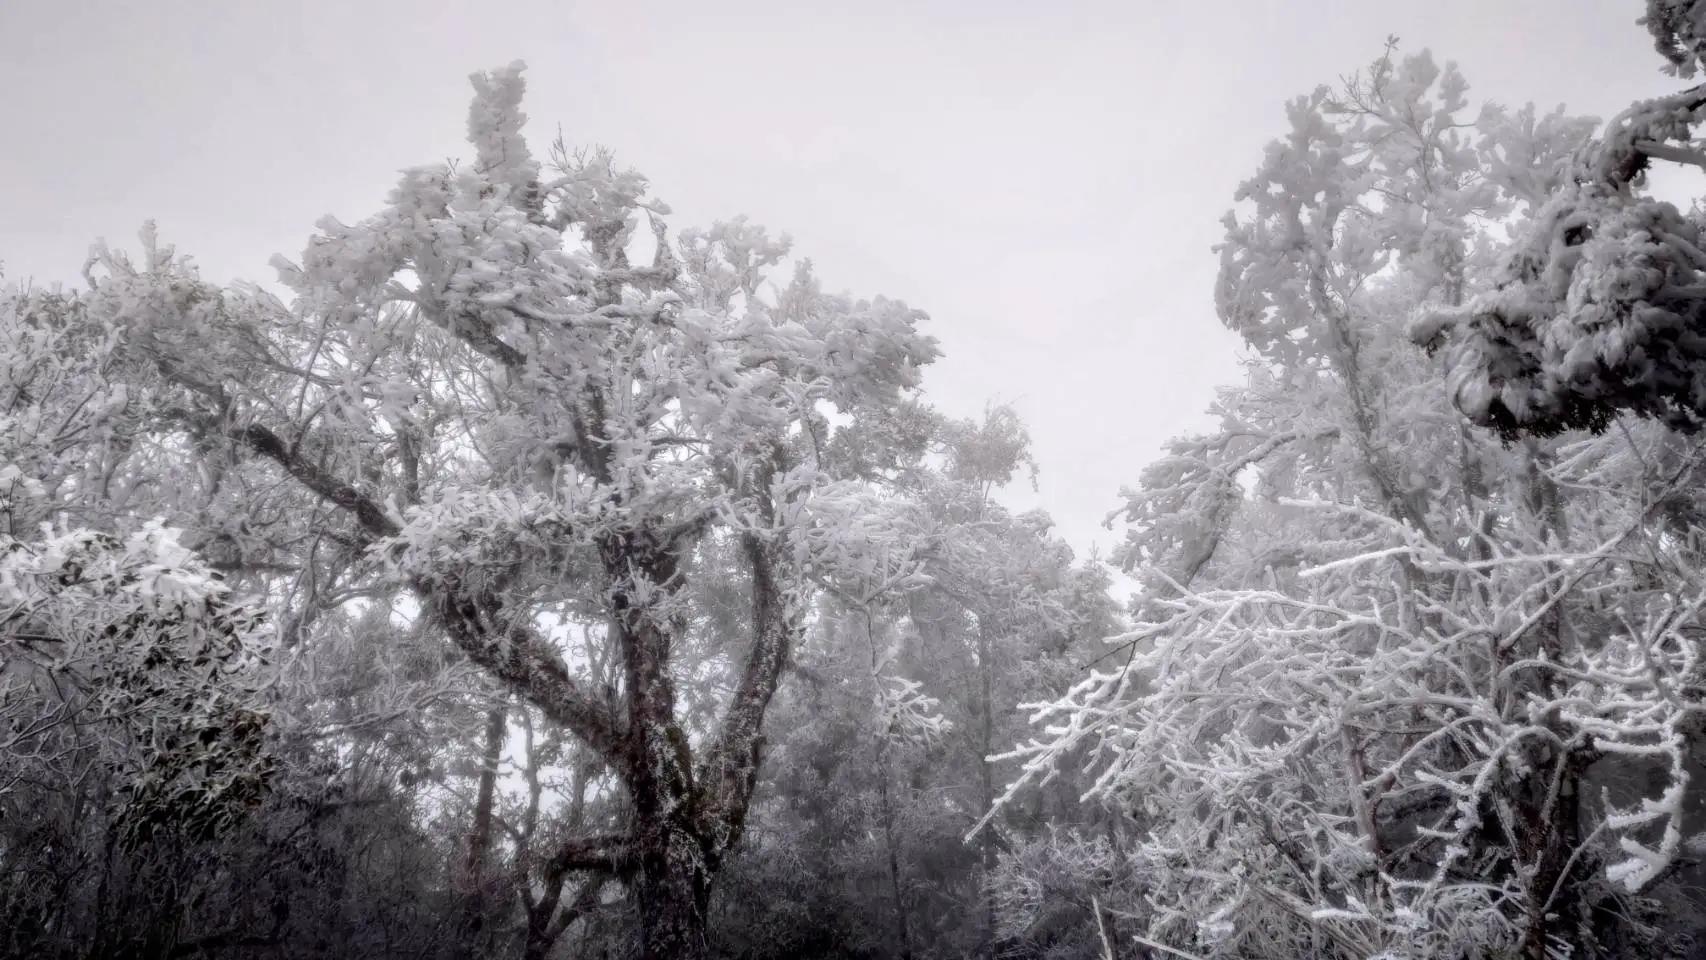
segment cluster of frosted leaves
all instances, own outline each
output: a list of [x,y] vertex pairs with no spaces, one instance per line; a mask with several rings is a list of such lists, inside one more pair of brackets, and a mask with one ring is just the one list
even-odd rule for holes
[[876,677],[876,710],[884,735],[900,742],[922,747],[937,743],[953,729],[953,722],[940,714],[940,701],[924,692],[921,682],[902,677],[887,675]]
[[940,418],[929,406],[915,398],[909,398],[886,409],[856,412],[834,435],[822,451],[822,459],[829,469],[840,475],[857,477],[874,482],[913,483],[927,473],[919,465],[937,441]]
[[144,259],[139,263],[99,247],[90,267],[101,272],[98,283],[87,292],[15,291],[0,298],[0,459],[42,487],[39,498],[9,501],[2,509],[12,531],[31,529],[51,515],[64,515],[77,525],[117,532],[133,531],[148,519],[161,518],[183,532],[184,543],[227,574],[283,567],[281,552],[312,537],[313,514],[297,518],[285,492],[262,471],[239,462],[224,443],[190,443],[177,435],[178,415],[190,407],[184,385],[160,377],[163,364],[196,385],[236,368],[244,381],[259,386],[268,381],[247,329],[243,294],[224,292],[195,280],[194,269],[144,231]]
[[[1269,144],[1259,175],[1239,187],[1235,199],[1253,206],[1252,215],[1243,221],[1230,212],[1225,216],[1226,240],[1220,245],[1221,267],[1216,290],[1217,308],[1222,321],[1257,351],[1279,363],[1291,363],[1318,351],[1323,321],[1316,314],[1309,285],[1303,279],[1311,264],[1323,258],[1340,228],[1340,217],[1360,190],[1355,181],[1368,174],[1349,163],[1344,135],[1321,111],[1327,92],[1321,89],[1309,97],[1296,99],[1286,107],[1293,128],[1287,138]],[[1378,255],[1372,242],[1364,244],[1363,259],[1372,261]],[[1370,273],[1375,268],[1370,262],[1362,267]]]
[[[967,481],[943,477],[918,496],[931,515],[936,532],[924,569],[931,582],[927,592],[945,602],[950,616],[975,621],[976,657],[990,657],[993,696],[1020,699],[1039,690],[1064,690],[1067,677],[1076,678],[1075,640],[1099,640],[1112,622],[1087,623],[1094,610],[1111,611],[1099,562],[1075,569],[1072,548],[1052,532],[1053,520],[1043,511],[1014,513],[988,497],[986,487],[974,476]],[[986,418],[982,440],[972,446],[972,453],[987,453],[1012,426],[1004,414]],[[1008,446],[1009,455],[986,461],[992,476],[1010,475],[1023,461],[1016,455],[1022,449]],[[962,455],[949,459],[950,468],[968,469],[971,459]]]
[[[805,267],[773,306],[752,298],[738,308],[729,307],[728,287],[756,290],[757,271],[785,249],[742,222],[682,233],[680,256],[661,248],[654,268],[630,268],[612,255],[633,232],[640,212],[656,221],[668,208],[643,201],[644,179],[612,168],[604,154],[569,170],[560,180],[543,186],[545,210],[529,210],[530,192],[516,189],[517,167],[533,169],[522,141],[506,135],[501,150],[482,141],[483,131],[508,126],[483,118],[472,125],[481,162],[469,168],[422,168],[407,173],[386,210],[353,227],[326,220],[299,265],[280,264],[303,309],[367,329],[383,304],[406,303],[450,331],[488,331],[528,359],[519,379],[540,394],[560,396],[588,382],[619,393],[633,429],[676,416],[701,429],[752,423],[766,428],[804,402],[826,398],[846,406],[916,385],[917,368],[935,354],[932,344],[913,330],[920,314],[890,301],[859,302],[821,294]],[[512,108],[521,84],[518,67],[481,80],[473,112],[477,119]],[[600,302],[600,285],[620,285],[617,302]],[[570,226],[579,226],[587,246],[575,245]]]
[[[335,749],[346,735],[403,744],[410,750],[423,750],[438,737],[472,735],[473,725],[465,722],[468,705],[489,702],[491,687],[465,659],[416,622],[405,621],[390,603],[350,604],[317,618],[310,641],[280,654],[270,665],[267,682],[271,733],[278,742],[275,752],[294,751],[298,754]],[[410,734],[393,742],[388,736],[401,730]]]
[[6,496],[1,510],[10,530],[31,530],[54,510],[72,510],[80,521],[97,525],[136,502],[140,483],[121,466],[131,452],[148,399],[118,367],[119,332],[90,319],[81,299],[62,291],[0,290],[0,462],[35,491],[28,497]]
[[[1320,532],[1279,499],[1305,495],[1364,502],[1374,499],[1337,379],[1314,369],[1271,369],[1253,364],[1245,389],[1225,389],[1210,410],[1220,421],[1215,432],[1175,437],[1141,474],[1137,485],[1121,491],[1126,503],[1108,519],[1129,525],[1112,558],[1142,583],[1144,599],[1171,596],[1201,577],[1252,575],[1221,561],[1228,557],[1247,557],[1256,569],[1284,569],[1321,560],[1340,544],[1321,545]],[[1450,405],[1416,358],[1397,354],[1372,367],[1370,372],[1403,408],[1406,416],[1381,423],[1372,442],[1390,452],[1387,467],[1405,490],[1424,491],[1444,486],[1436,465],[1457,460],[1449,429]]]
[[1647,28],[1655,42],[1655,49],[1669,63],[1668,70],[1677,76],[1688,78],[1695,75],[1706,52],[1706,4],[1696,0],[1647,0],[1646,14],[1639,22]]
[[[1551,435],[1573,429],[1604,429],[1620,411],[1656,418],[1686,430],[1697,427],[1706,408],[1706,305],[1700,291],[1706,274],[1699,222],[1667,203],[1650,199],[1636,200],[1586,185],[1555,199],[1540,211],[1510,263],[1507,282],[1468,306],[1450,349],[1455,401],[1468,418],[1508,435]],[[1426,340],[1434,331],[1422,326],[1417,334]]]
[[[33,376],[34,396],[51,409],[81,411],[97,408],[84,397],[107,397],[98,417],[87,417],[60,478],[49,483],[54,508],[91,527],[122,533],[158,517],[181,531],[184,544],[225,575],[239,592],[268,594],[275,602],[299,595],[311,578],[295,575],[313,565],[324,580],[327,536],[347,542],[350,522],[337,507],[318,503],[298,485],[247,453],[240,432],[249,419],[276,424],[282,413],[307,411],[285,440],[329,473],[372,477],[399,433],[381,416],[377,431],[365,413],[390,403],[373,377],[336,376],[339,371],[311,363],[316,350],[341,355],[341,344],[316,333],[271,294],[249,287],[222,288],[200,279],[193,261],[158,241],[151,226],[143,231],[138,257],[97,244],[85,269],[90,288],[67,300],[63,318],[37,307],[27,315],[31,323],[52,323],[60,342],[54,363],[93,371],[42,394],[42,377]],[[100,331],[99,351],[82,346],[82,329]],[[35,454],[16,446],[9,453],[21,463]],[[290,626],[283,643],[292,646],[298,631]],[[307,367],[308,383],[297,376]]]
[[112,350],[115,373],[121,373],[128,389],[146,391],[156,408],[171,406],[183,391],[211,395],[232,379],[247,383],[256,394],[280,383],[290,364],[272,338],[288,311],[271,295],[255,287],[237,286],[227,289],[202,280],[193,261],[159,240],[151,223],[141,230],[141,256],[136,258],[97,242],[84,268],[88,289],[77,294],[77,306],[89,325],[108,332],[118,341]]
[[1357,225],[1344,215],[1373,177],[1369,156],[1359,153],[1345,126],[1328,115],[1329,92],[1325,87],[1287,103],[1288,135],[1269,143],[1257,174],[1239,186],[1234,199],[1250,209],[1244,219],[1229,211],[1223,219],[1227,237],[1219,247],[1221,266],[1216,290],[1217,310],[1223,322],[1255,350],[1279,363],[1294,364],[1305,356],[1319,354],[1324,331],[1316,300],[1324,293],[1306,281],[1312,266],[1323,261],[1334,246],[1356,247],[1361,265],[1346,262],[1346,268],[1373,272],[1381,255],[1375,237],[1347,235]]
[[1273,460],[1280,456],[1293,463],[1307,445],[1328,441],[1338,434],[1337,424],[1325,407],[1280,410],[1291,415],[1277,420],[1235,391],[1224,391],[1213,411],[1221,416],[1221,428],[1213,434],[1181,436],[1168,441],[1163,455],[1143,469],[1138,486],[1121,490],[1126,505],[1109,517],[1131,525],[1113,559],[1127,572],[1147,567],[1166,570],[1186,580],[1209,558],[1231,512],[1245,499],[1240,482],[1250,468],[1260,464],[1268,476],[1284,469]]
[[987,409],[983,422],[964,421],[945,425],[948,447],[945,474],[952,479],[998,488],[1005,487],[1022,467],[1028,469],[1030,480],[1035,486],[1038,467],[1029,453],[1030,436],[1023,422],[1011,407],[995,406]]
[[927,557],[939,536],[917,505],[885,495],[880,489],[862,480],[837,480],[801,469],[782,479],[784,508],[777,520],[787,533],[795,568],[857,605],[888,603],[931,581],[926,569]]
[[[97,243],[84,270],[90,287],[76,297],[79,311],[89,324],[112,333],[111,376],[131,400],[124,426],[145,442],[125,447],[126,454],[150,453],[137,470],[159,480],[154,489],[178,494],[133,509],[167,515],[194,531],[199,549],[209,536],[242,535],[243,512],[287,518],[297,511],[312,519],[315,511],[278,502],[291,496],[262,481],[265,473],[244,467],[235,436],[251,418],[265,424],[293,414],[300,418],[287,441],[330,471],[352,473],[375,460],[375,452],[396,440],[401,412],[416,395],[346,362],[359,355],[348,343],[312,325],[266,291],[250,286],[221,287],[201,279],[194,262],[158,240],[151,225],[144,227],[139,258]],[[291,536],[301,540],[310,532],[296,529]]]
[[1003,630],[1040,635],[1062,633],[1073,620],[1065,597],[1071,586],[1072,548],[1052,533],[1053,520],[1043,511],[1031,511],[1014,515],[998,504],[985,504],[977,515],[940,519],[940,546],[929,569],[934,580],[978,616],[1000,625]]
[[1574,183],[1559,189],[1535,211],[1506,257],[1498,285],[1459,308],[1428,312],[1413,330],[1414,340],[1434,350],[1446,347],[1455,401],[1468,418],[1509,438],[1521,435],[1549,436],[1573,429],[1603,430],[1620,412],[1654,418],[1681,429],[1697,429],[1706,411],[1706,380],[1701,372],[1706,356],[1706,300],[1702,292],[1706,269],[1700,218],[1640,193],[1651,146],[1690,142],[1694,115],[1706,102],[1694,91],[1633,106],[1609,125],[1602,138],[1581,148],[1574,165]]
[[995,903],[1000,936],[1018,938],[1039,929],[1085,929],[1085,941],[1096,939],[1095,920],[1087,915],[1093,896],[1105,909],[1115,900],[1141,900],[1141,888],[1119,882],[1129,876],[1122,853],[1116,849],[1112,838],[1104,834],[1054,829],[1035,837],[1014,837],[1012,850],[1003,857],[989,880],[989,895]]
[[0,651],[9,666],[0,682],[0,704],[12,743],[0,764],[54,764],[89,749],[118,774],[124,787],[121,815],[127,841],[138,842],[165,828],[204,837],[223,829],[262,798],[272,769],[262,745],[268,719],[252,696],[260,659],[270,643],[270,629],[257,609],[237,601],[169,529],[154,522],[123,538],[83,529],[44,527],[38,539],[0,538]]
[[1570,160],[1594,134],[1599,122],[1594,118],[1569,115],[1562,104],[1543,114],[1531,103],[1515,111],[1490,103],[1483,105],[1474,126],[1481,135],[1476,144],[1478,158],[1487,181],[1497,185],[1506,198],[1530,215],[1570,179]]
[[[991,490],[1006,486],[1021,469],[1034,470],[1026,427],[1012,409],[994,405],[980,420],[921,422],[926,412],[910,408],[888,423],[866,424],[884,439],[899,434],[899,450],[911,445],[913,429],[936,440],[913,448],[918,462],[896,471],[895,481],[908,490],[907,498],[861,505],[854,499],[844,499],[839,509],[872,515],[845,529],[860,532],[855,540],[876,556],[888,556],[891,570],[910,568],[906,576],[893,578],[898,586],[909,589],[925,587],[948,594],[955,603],[987,624],[989,634],[1024,633],[1036,636],[1062,633],[1072,618],[1063,599],[1070,587],[1071,548],[1050,533],[1053,522],[1042,510],[1015,514],[990,498]],[[941,470],[923,464],[923,446],[939,446]],[[853,495],[859,485],[843,483],[840,488]]]

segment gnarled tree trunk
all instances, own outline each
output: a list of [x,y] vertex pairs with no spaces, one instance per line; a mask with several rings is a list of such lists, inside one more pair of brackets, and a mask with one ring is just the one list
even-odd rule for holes
[[639,873],[634,887],[641,919],[641,956],[647,960],[696,960],[709,956],[706,919],[712,877],[699,841],[681,830],[667,828],[647,838],[639,858]]

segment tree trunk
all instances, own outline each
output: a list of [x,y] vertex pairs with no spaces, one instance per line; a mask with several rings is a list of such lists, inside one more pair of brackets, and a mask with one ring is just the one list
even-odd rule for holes
[[522,960],[546,960],[552,948],[567,929],[598,906],[605,878],[599,874],[584,881],[573,901],[557,913],[565,878],[560,874],[549,880],[545,897],[535,904],[528,904],[527,924]]
[[665,836],[648,845],[640,860],[640,871],[636,886],[637,903],[641,920],[641,957],[645,960],[701,960],[709,956],[706,923],[711,877],[705,866],[703,853],[696,839],[678,830],[668,830]]
[[[978,630],[980,689],[981,698],[980,717],[981,751],[978,758],[980,775],[981,809],[987,811],[995,809],[994,770],[989,758],[994,752],[993,647],[980,617]],[[980,835],[983,872],[982,896],[984,901],[986,937],[983,951],[987,960],[996,960],[998,925],[992,881],[999,861],[995,835],[996,825],[993,821],[983,829]]]
[[[631,751],[626,779],[633,806],[631,840],[638,863],[636,891],[641,927],[641,957],[645,960],[699,960],[710,955],[704,931],[713,865],[701,841],[713,825],[698,819],[707,799],[694,785],[694,766],[689,739],[677,722],[674,683],[667,668],[673,635],[648,612],[634,609],[626,590],[614,590],[612,627],[624,656],[624,677],[629,696],[628,719]],[[638,571],[653,584],[670,583],[675,579],[675,558],[640,548],[629,541],[606,545],[606,566],[614,578]]]
[[[1521,852],[1526,854],[1531,867],[1525,906],[1525,927],[1518,954],[1526,960],[1548,960],[1548,933],[1567,941],[1588,929],[1586,904],[1570,876],[1585,864],[1569,859],[1582,843],[1579,802],[1583,764],[1578,755],[1570,753],[1558,758],[1558,783],[1555,791],[1536,790],[1534,796],[1522,797],[1531,821],[1517,828],[1523,833]],[[1598,955],[1601,944],[1580,944],[1586,957]],[[1535,777],[1542,782],[1549,778]]]
[[884,744],[879,787],[881,810],[893,901],[896,917],[897,933],[900,940],[900,960],[912,960],[912,947],[908,912],[901,881],[899,860],[895,834],[893,805],[890,790],[890,769]]
[[507,726],[507,709],[501,704],[489,711],[483,745],[476,801],[467,854],[465,877],[467,888],[465,892],[463,924],[471,942],[477,938],[485,926],[487,907],[485,866],[491,845],[496,785]]

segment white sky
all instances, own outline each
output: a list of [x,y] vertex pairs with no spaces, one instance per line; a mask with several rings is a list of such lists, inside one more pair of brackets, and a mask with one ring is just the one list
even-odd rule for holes
[[933,400],[953,415],[975,415],[988,400],[1012,401],[1029,422],[1043,471],[1041,496],[1012,499],[1051,510],[1077,548],[1115,541],[1099,522],[1168,436],[1202,427],[1215,384],[1237,379],[1235,340],[1216,322],[1211,299],[1220,216],[1284,123],[1282,102],[1373,60],[1388,34],[1460,64],[1476,95],[1609,117],[1635,99],[1677,90],[1638,26],[1639,0],[1126,0],[841,0],[605,0],[601,3],[444,0],[0,0],[0,257],[7,279],[73,280],[95,237],[129,247],[142,220],[156,218],[163,238],[196,257],[209,279],[268,279],[271,254],[297,255],[320,215],[352,221],[377,210],[401,168],[469,154],[462,140],[471,71],[526,59],[536,153],[561,126],[570,144],[603,144],[649,176],[680,227],[745,213],[776,232],[789,231],[829,288],[897,297],[929,312],[946,356],[926,378]]

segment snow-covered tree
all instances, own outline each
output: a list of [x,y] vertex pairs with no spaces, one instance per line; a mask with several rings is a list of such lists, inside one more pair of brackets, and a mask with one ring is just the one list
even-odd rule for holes
[[1429,957],[1662,955],[1662,942],[1640,913],[1680,855],[1697,669],[1698,560],[1654,515],[1699,468],[1691,453],[1664,459],[1605,438],[1509,448],[1459,423],[1442,370],[1408,341],[1411,317],[1471,300],[1491,288],[1507,221],[1559,190],[1590,125],[1558,114],[1469,108],[1462,79],[1424,54],[1398,59],[1390,53],[1339,90],[1322,89],[1290,106],[1291,130],[1237,195],[1243,211],[1228,217],[1219,288],[1220,315],[1255,351],[1246,385],[1221,392],[1218,432],[1176,440],[1129,494],[1123,515],[1134,524],[1121,559],[1146,583],[1125,655],[1035,711],[1043,734],[1013,752],[1027,767],[1008,797],[1087,755],[1090,799],[1127,809],[1147,835],[1129,855],[1145,887],[1142,901],[1110,905],[1143,929],[1143,940],[1205,956]]
[[[151,426],[195,448],[223,450],[242,473],[270,477],[285,527],[312,519],[343,548],[350,584],[405,589],[422,615],[515,700],[571,733],[627,795],[626,830],[562,839],[551,862],[616,875],[635,890],[645,956],[701,956],[710,882],[743,830],[761,757],[763,718],[803,625],[814,583],[879,569],[898,551],[882,484],[838,470],[826,453],[849,422],[878,421],[913,389],[936,349],[905,304],[824,294],[804,261],[780,290],[766,279],[789,246],[743,220],[668,235],[665,205],[645,198],[645,179],[615,166],[609,154],[554,151],[549,165],[536,159],[521,134],[521,67],[477,75],[469,125],[473,162],[408,170],[382,211],[353,226],[326,219],[299,262],[278,262],[291,304],[253,287],[220,288],[200,280],[189,262],[148,239],[139,261],[104,249],[92,260],[82,305],[121,341],[131,389],[150,397]],[[707,647],[697,582],[729,577],[744,590],[738,641]],[[612,652],[613,684],[566,656],[555,624],[591,624]],[[690,664],[723,708],[705,716],[689,713],[680,691]]]
[[138,449],[133,429],[145,400],[127,390],[118,338],[90,317],[78,299],[58,291],[8,289],[0,293],[0,859],[6,879],[0,886],[0,951],[12,955],[77,955],[142,948],[151,914],[134,923],[119,921],[129,865],[151,858],[158,850],[223,842],[249,828],[277,782],[276,719],[263,692],[277,635],[264,607],[189,546],[193,532],[161,521],[168,497],[144,489],[135,465],[151,454]]

